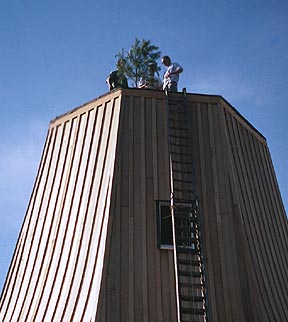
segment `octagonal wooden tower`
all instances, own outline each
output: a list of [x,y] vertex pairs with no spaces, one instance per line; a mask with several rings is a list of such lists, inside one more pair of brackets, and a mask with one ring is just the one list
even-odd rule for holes
[[[161,91],[126,89],[111,92],[53,120],[50,125],[37,177],[25,218],[2,293],[0,308],[0,320],[4,322],[24,321],[71,322],[142,322],[207,321],[212,322],[288,322],[288,224],[265,138],[226,101],[221,96],[175,93],[167,96]],[[189,246],[183,238],[188,234],[183,229],[178,240],[177,215],[189,216]],[[185,104],[186,111],[183,119],[178,115]],[[191,170],[191,180],[184,177]],[[188,285],[190,272],[193,281]],[[172,151],[174,143],[179,150]],[[173,112],[177,119],[170,119]],[[186,120],[185,127],[179,125]]]

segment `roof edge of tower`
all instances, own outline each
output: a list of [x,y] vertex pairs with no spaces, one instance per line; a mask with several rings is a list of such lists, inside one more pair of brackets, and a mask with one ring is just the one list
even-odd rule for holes
[[[122,93],[123,94],[129,94],[133,92],[136,94],[136,92],[140,93],[144,96],[164,98],[165,94],[162,90],[145,89],[145,90],[137,88],[131,88],[125,89],[117,88],[95,98],[81,105],[76,107],[69,111],[56,117],[50,121],[50,126],[54,126],[58,121],[64,117],[71,116],[71,114],[76,113],[80,109],[85,107],[89,108],[89,105],[99,101],[99,104],[104,101],[106,102],[116,97],[120,97]],[[221,101],[226,107],[230,108],[234,115],[240,119],[250,127],[258,135],[266,142],[266,137],[256,128],[228,101],[222,96],[217,94],[190,93],[187,92],[187,95],[191,96],[215,99],[215,98]],[[177,93],[173,93],[173,95],[180,95],[183,93],[179,92]]]
[[[72,109],[65,113],[61,114],[50,121],[50,126],[54,126],[57,121],[67,116],[71,116],[71,114],[75,113],[80,109],[85,108],[83,107],[88,107],[89,105],[98,101],[100,102],[103,101],[108,101],[114,98],[114,97],[121,96],[118,92],[122,90],[119,88],[114,90],[113,90],[97,97],[82,104]],[[109,95],[112,98],[107,99]]]

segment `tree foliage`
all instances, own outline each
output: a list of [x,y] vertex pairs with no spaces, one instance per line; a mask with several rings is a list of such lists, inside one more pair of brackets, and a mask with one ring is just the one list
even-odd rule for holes
[[152,43],[148,40],[143,39],[141,42],[137,37],[134,43],[129,51],[122,49],[122,52],[119,52],[116,56],[118,59],[118,68],[127,78],[131,80],[136,88],[140,78],[148,74],[148,69],[150,64],[155,64],[157,68],[157,74],[160,69],[158,66],[157,61],[161,57],[161,52],[159,51],[157,46],[150,44]]

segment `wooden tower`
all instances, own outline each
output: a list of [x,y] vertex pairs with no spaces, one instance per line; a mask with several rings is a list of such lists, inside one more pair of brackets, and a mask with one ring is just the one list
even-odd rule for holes
[[32,194],[1,297],[0,308],[0,322],[187,322],[288,322],[288,225],[266,139],[226,101],[219,96],[179,93],[166,95],[161,91],[130,89],[119,89],[111,92],[57,118],[51,122]]

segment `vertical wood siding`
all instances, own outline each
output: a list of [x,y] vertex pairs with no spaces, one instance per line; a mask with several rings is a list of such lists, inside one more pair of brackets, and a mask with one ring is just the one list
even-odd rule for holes
[[110,226],[111,236],[107,245],[106,264],[106,276],[102,281],[99,310],[98,308],[96,321],[140,321],[164,321],[171,322],[176,320],[176,308],[173,254],[173,250],[158,250],[157,245],[156,212],[156,200],[169,200],[170,192],[168,160],[167,127],[165,96],[161,93],[139,90],[128,90],[123,97],[120,130],[118,138],[116,164],[112,198],[113,204],[110,217]]
[[[173,250],[157,249],[156,201],[170,199],[167,116],[165,94],[160,91],[128,89],[112,92],[54,120],[49,129],[34,188],[1,298],[0,307],[0,320],[4,322],[25,321],[74,322],[151,322],[174,322],[176,318],[175,284]],[[199,196],[205,269],[207,274],[209,321],[218,322],[269,321],[288,322],[288,225],[266,139],[226,101],[218,96],[187,94],[192,158],[194,163],[196,190]],[[170,95],[181,100],[183,96],[179,93]]]
[[118,93],[91,103],[52,122],[49,130],[43,155],[33,192],[1,299],[1,321],[90,321],[96,313],[105,249],[110,203],[110,198],[113,178],[121,98]]
[[204,246],[204,252],[208,281],[209,309],[213,322],[234,321],[276,321],[283,322],[288,320],[288,298],[287,294],[288,282],[287,274],[288,268],[287,221],[270,156],[265,138],[245,120],[225,101],[219,98],[200,100],[189,95],[189,106],[192,128],[193,156],[201,205]]

